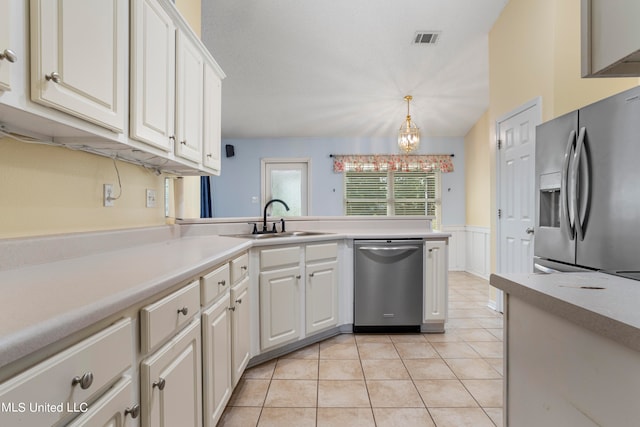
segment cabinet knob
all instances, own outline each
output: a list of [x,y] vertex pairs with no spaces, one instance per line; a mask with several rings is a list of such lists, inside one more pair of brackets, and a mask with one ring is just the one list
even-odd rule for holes
[[218,284],[224,286],[226,285],[226,280],[221,280],[223,281],[219,281]]
[[180,140],[180,144],[185,145],[187,145],[187,141],[186,140],[182,140],[181,142]]
[[240,267],[242,269],[240,270],[245,270],[245,272],[248,268],[248,267],[244,265]]
[[152,383],[152,388],[156,388],[157,387],[160,391],[164,390],[164,389],[166,385],[166,381],[164,378],[160,377],[158,381]]
[[18,59],[16,54],[10,49],[5,49],[4,51],[0,52],[0,60],[4,60],[5,58],[8,62],[12,63],[15,63]]
[[301,277],[301,275],[296,275],[295,277],[296,279],[300,279]]
[[212,158],[212,154],[211,153],[207,153],[206,156],[208,158]]
[[237,303],[240,304],[242,303],[242,299],[240,298],[234,301]]
[[315,273],[311,273],[310,272],[309,277],[314,277]]
[[131,418],[135,419],[136,418],[140,415],[140,405],[136,404],[130,408],[126,408],[124,412],[124,416],[131,415]]
[[89,388],[92,384],[93,380],[93,373],[91,372],[86,372],[81,376],[77,376],[72,379],[72,386],[80,385],[81,389],[85,390]]
[[61,83],[61,77],[58,72],[53,72],[48,75],[45,75],[45,79],[48,81],[52,81],[55,83]]
[[231,311],[235,311],[236,307],[235,309],[235,306],[230,307],[228,308],[230,312]]
[[177,310],[178,314],[181,314],[186,316],[188,313],[188,309],[186,306],[182,308]]
[[175,144],[175,137],[176,136],[172,135],[168,137],[170,138],[169,139],[173,141]]

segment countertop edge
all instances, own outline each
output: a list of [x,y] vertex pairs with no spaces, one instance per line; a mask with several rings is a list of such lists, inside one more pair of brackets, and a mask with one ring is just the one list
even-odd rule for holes
[[640,329],[634,326],[557,297],[517,282],[513,279],[496,274],[490,274],[490,284],[495,287],[504,291],[556,316],[560,317],[586,329],[610,339],[636,351],[640,351]]

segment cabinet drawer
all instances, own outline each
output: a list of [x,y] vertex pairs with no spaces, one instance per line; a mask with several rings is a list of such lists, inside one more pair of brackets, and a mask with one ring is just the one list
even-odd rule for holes
[[141,329],[141,352],[147,353],[183,326],[199,311],[200,305],[199,281],[194,281],[183,288],[154,303],[143,308],[140,313]]
[[201,291],[201,302],[202,306],[206,306],[217,298],[218,295],[230,287],[230,271],[229,264],[227,263],[210,273],[204,276],[200,279],[201,283],[200,289]]
[[305,259],[307,263],[317,261],[331,259],[336,259],[338,252],[338,244],[334,242],[333,243],[317,244],[307,245]]
[[249,261],[247,253],[244,253],[231,261],[231,280],[233,284],[234,284],[241,280],[248,272]]
[[287,247],[268,249],[262,250],[260,253],[260,264],[261,270],[277,267],[299,264],[301,247],[299,246],[294,246],[292,247]]
[[125,410],[133,411],[137,399],[133,399],[133,389],[132,382],[130,377],[124,377],[95,402],[85,408],[80,408],[87,411],[66,426],[69,427],[94,426],[104,426],[133,427],[137,425],[137,420],[133,418],[131,413],[125,414]]
[[[0,413],[0,426],[37,425],[38,426],[52,425],[63,419],[71,417],[81,410],[83,404],[91,399],[120,377],[122,373],[130,367],[133,359],[132,349],[133,335],[131,319],[124,319],[44,361],[30,369],[0,385],[0,401],[5,405]],[[77,383],[76,379],[86,381]],[[37,405],[50,405],[43,407]]]

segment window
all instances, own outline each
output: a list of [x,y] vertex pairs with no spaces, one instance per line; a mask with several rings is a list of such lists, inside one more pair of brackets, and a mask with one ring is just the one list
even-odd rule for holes
[[434,172],[414,171],[410,172],[390,171],[386,172],[345,172],[345,215],[383,215],[387,216],[418,215],[431,215],[435,217],[432,223],[433,228],[438,229],[440,217],[440,172]]

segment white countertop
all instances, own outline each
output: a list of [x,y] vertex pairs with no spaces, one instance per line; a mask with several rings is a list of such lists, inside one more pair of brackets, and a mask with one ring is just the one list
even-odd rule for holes
[[[327,240],[369,238],[447,238],[451,234],[435,232],[416,232],[378,228],[353,231],[338,230],[333,234],[256,240],[206,234],[198,236],[192,232],[183,237],[138,245],[81,256],[0,271],[0,368],[126,309],[206,270],[254,246],[299,243]],[[46,245],[56,244],[50,238]]]
[[537,307],[559,316],[587,329],[612,339],[639,352],[640,350],[640,282],[598,272],[578,272],[572,273],[537,274],[517,274],[491,275],[490,284]]

